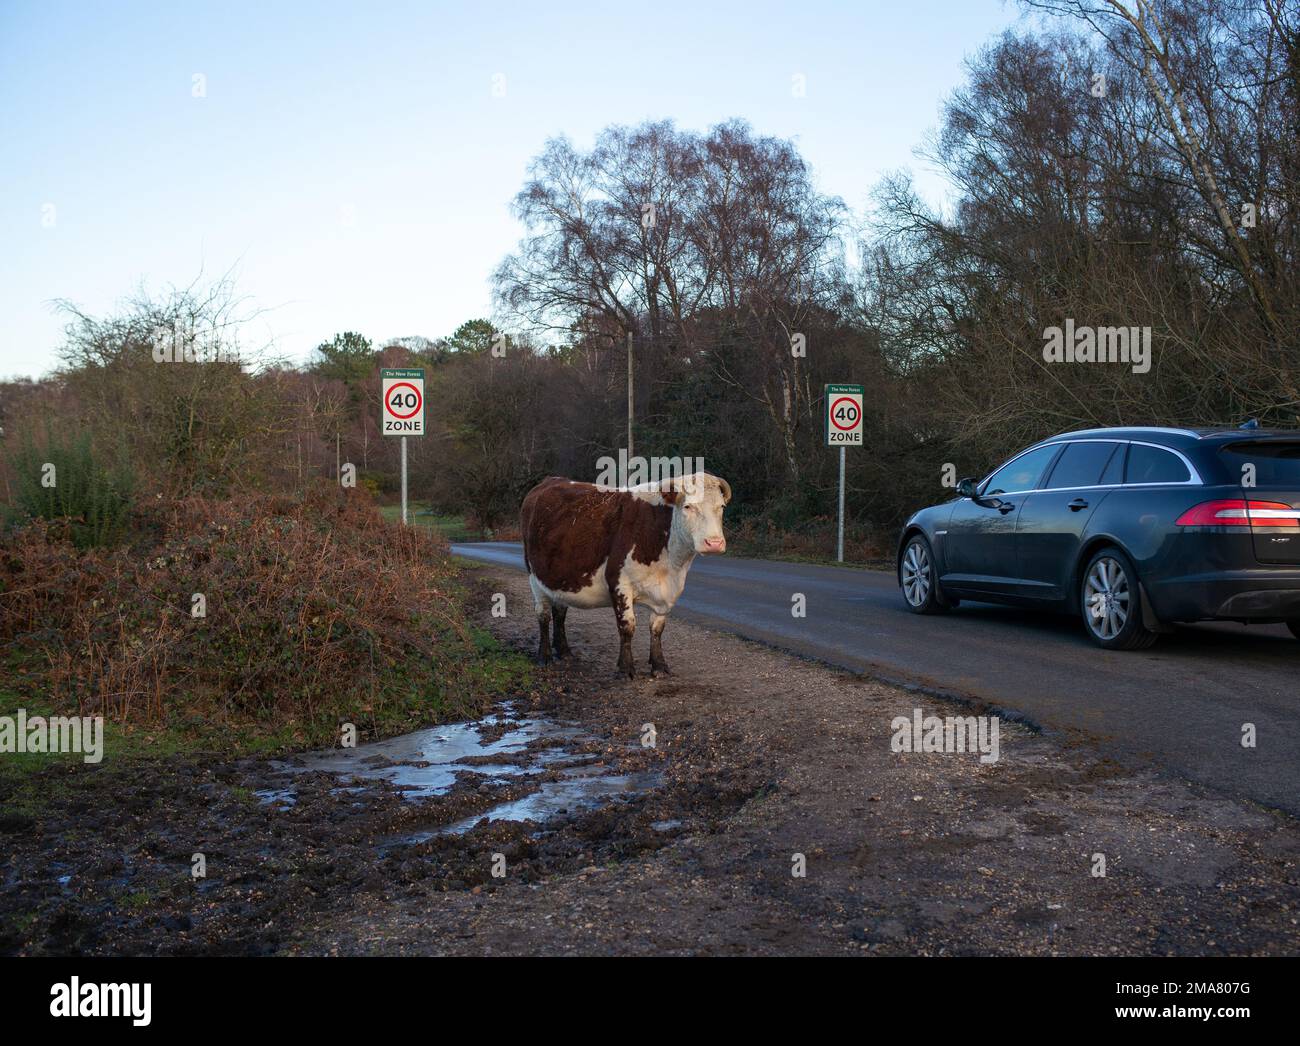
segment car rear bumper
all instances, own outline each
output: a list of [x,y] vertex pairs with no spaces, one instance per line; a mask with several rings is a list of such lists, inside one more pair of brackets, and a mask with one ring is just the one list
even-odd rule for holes
[[1219,572],[1149,582],[1146,586],[1151,605],[1157,616],[1163,621],[1190,621],[1212,619],[1263,621],[1277,621],[1300,618],[1300,570],[1282,569],[1251,569]]

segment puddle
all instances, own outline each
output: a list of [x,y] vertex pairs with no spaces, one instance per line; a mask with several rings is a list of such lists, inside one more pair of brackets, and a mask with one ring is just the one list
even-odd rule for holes
[[413,843],[422,842],[439,835],[457,835],[465,833],[485,817],[490,821],[505,820],[542,822],[557,814],[595,807],[621,794],[646,792],[662,783],[658,771],[642,771],[626,775],[603,773],[604,767],[579,767],[558,780],[545,782],[538,791],[516,800],[504,803],[444,827],[403,837],[402,841]]
[[292,788],[283,788],[281,789],[267,789],[259,790],[255,793],[263,805],[274,805],[282,807],[296,806],[297,798]]
[[[336,749],[302,754],[290,762],[279,762],[272,765],[286,774],[320,771],[335,774],[345,779],[384,780],[403,790],[404,797],[412,800],[442,795],[451,789],[461,773],[483,774],[487,790],[510,778],[515,779],[554,769],[559,778],[542,782],[537,792],[501,803],[456,822],[387,841],[411,845],[443,834],[462,835],[483,819],[543,822],[559,814],[596,807],[626,794],[644,792],[661,784],[660,772],[649,770],[619,775],[606,766],[593,765],[598,758],[577,750],[581,743],[593,739],[577,727],[542,717],[514,717],[508,704],[501,712],[477,721],[442,725],[349,749]],[[293,784],[256,792],[261,802],[285,808],[297,803]],[[332,794],[362,790],[345,784],[333,790]]]

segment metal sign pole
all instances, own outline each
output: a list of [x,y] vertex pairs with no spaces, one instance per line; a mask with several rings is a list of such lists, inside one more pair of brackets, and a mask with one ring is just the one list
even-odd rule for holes
[[408,522],[407,448],[407,436],[401,436],[401,519],[404,527]]
[[863,442],[863,405],[864,389],[862,385],[828,384],[823,387],[826,409],[824,419],[825,442],[827,446],[838,446],[840,452],[839,469],[837,544],[837,562],[844,562],[844,542],[846,475],[846,450],[848,445],[862,446]]
[[839,449],[839,500],[837,554],[837,561],[842,563],[844,558],[844,528],[845,506],[845,479],[846,447],[842,444]]

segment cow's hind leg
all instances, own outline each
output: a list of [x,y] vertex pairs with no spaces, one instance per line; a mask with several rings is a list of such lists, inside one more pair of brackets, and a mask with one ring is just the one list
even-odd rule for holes
[[558,602],[553,602],[551,607],[553,619],[553,634],[555,653],[556,658],[567,658],[572,656],[572,652],[567,640],[565,625],[568,607]]
[[666,625],[667,615],[659,614],[653,614],[651,620],[651,634],[650,667],[652,676],[662,674],[666,675],[671,673],[664,659],[662,649],[662,634]]
[[551,644],[552,601],[540,589],[534,577],[530,576],[530,586],[533,592],[535,609],[539,626],[540,636],[537,657],[540,664],[545,665],[550,662],[552,653]]
[[633,599],[627,589],[620,587],[614,587],[611,593],[620,640],[620,651],[616,674],[625,674],[630,678],[635,678],[636,672],[632,652],[632,640],[636,623]]

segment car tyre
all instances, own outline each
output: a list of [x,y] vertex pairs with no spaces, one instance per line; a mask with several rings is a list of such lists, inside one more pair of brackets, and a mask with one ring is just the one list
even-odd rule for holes
[[1093,642],[1105,649],[1134,650],[1149,648],[1159,636],[1143,625],[1139,576],[1131,560],[1119,547],[1107,546],[1097,551],[1090,559],[1082,574],[1079,586],[1079,605],[1086,631]]
[[933,614],[944,613],[953,608],[957,602],[944,596],[938,583],[933,552],[928,539],[922,534],[917,533],[908,539],[899,558],[898,577],[907,607],[911,612],[919,614]]

